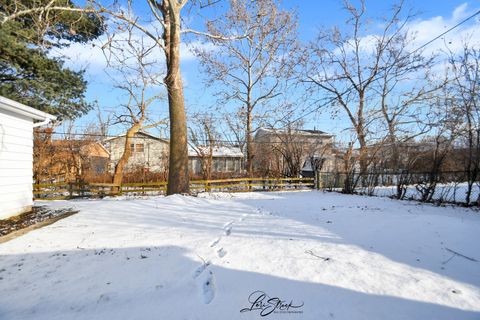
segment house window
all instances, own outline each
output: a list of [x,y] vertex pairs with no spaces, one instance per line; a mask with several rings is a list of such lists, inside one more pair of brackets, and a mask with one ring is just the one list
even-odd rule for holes
[[218,158],[213,160],[214,170],[216,172],[222,172],[223,170],[223,159],[220,158],[219,160]]
[[226,159],[226,171],[230,172],[233,171],[234,171],[234,159]]
[[196,159],[195,163],[195,167],[194,172],[198,173],[196,174],[201,174],[203,170],[202,165],[202,161],[198,159]]
[[143,153],[144,151],[144,144],[136,144],[132,143],[131,145],[130,143],[130,148],[131,152],[136,152]]

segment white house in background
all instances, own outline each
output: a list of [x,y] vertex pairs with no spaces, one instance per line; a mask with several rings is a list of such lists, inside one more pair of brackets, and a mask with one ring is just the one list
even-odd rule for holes
[[[161,172],[167,170],[168,166],[169,144],[169,140],[157,137],[151,134],[144,132],[137,132],[131,140],[129,146],[132,152],[126,167],[126,171],[144,170],[150,172]],[[243,152],[237,147],[215,146],[212,151],[212,167],[211,172],[221,174],[239,174],[243,172]],[[103,144],[110,154],[109,168],[109,172],[113,174],[116,165],[124,152],[125,144],[125,134],[108,138],[103,141]],[[210,153],[209,147],[199,146],[190,146],[188,150],[189,164],[189,170],[192,175],[202,175],[202,159],[204,162]]]
[[[160,138],[148,133],[140,131],[132,137],[129,146],[132,152],[126,166],[126,171],[133,171],[138,169],[147,170],[150,172],[160,172],[166,170],[168,164],[169,142],[168,140]],[[122,134],[117,136],[105,139],[103,143],[110,155],[109,172],[113,173],[116,165],[122,156],[125,148],[125,143],[126,135]]]
[[31,210],[33,203],[33,194],[32,190],[33,178],[33,128],[42,125],[46,124],[50,121],[56,119],[56,117],[41,111],[37,110],[1,96],[0,97],[0,219],[5,219]]

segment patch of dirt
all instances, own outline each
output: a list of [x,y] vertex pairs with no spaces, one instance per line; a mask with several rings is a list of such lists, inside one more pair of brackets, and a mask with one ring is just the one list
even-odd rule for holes
[[56,210],[52,210],[45,206],[38,206],[40,207],[35,207],[30,211],[17,216],[2,220],[0,220],[0,237],[4,236],[11,233],[34,225],[39,224],[48,220],[52,220],[56,221],[60,218],[68,216],[76,213],[79,211],[76,211],[71,208],[60,209]]

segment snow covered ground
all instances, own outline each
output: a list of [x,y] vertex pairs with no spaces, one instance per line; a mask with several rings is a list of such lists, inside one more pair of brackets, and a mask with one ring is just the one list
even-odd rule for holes
[[[466,199],[467,183],[461,183],[457,184],[453,183],[448,184],[439,184],[436,188],[433,197],[434,200],[440,200],[443,202],[452,202],[465,203]],[[396,186],[387,186],[385,187],[379,187],[375,188],[374,194],[378,196],[385,196],[390,197],[396,195]],[[407,187],[407,191],[404,199],[421,199],[421,193],[412,185]],[[479,194],[480,190],[478,185],[474,185],[472,190],[470,203],[475,202],[479,199]],[[359,190],[362,193],[367,193],[367,191]]]
[[43,202],[53,208],[71,207],[80,210],[78,214],[0,245],[0,319],[290,319],[480,319],[480,213],[469,209],[454,207],[442,207],[377,197],[362,197],[312,191],[281,193],[203,194],[198,197],[171,196],[142,199],[113,199]]

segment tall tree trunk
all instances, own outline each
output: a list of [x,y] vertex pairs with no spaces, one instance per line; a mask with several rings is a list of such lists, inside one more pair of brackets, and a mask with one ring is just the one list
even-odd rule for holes
[[118,194],[120,190],[123,179],[124,169],[132,153],[131,146],[130,148],[131,141],[135,134],[140,130],[141,126],[140,124],[135,124],[130,128],[128,129],[125,138],[124,151],[121,157],[115,167],[113,179],[113,184],[115,185],[112,189],[113,193]]
[[246,137],[247,161],[246,166],[248,175],[251,176],[253,175],[253,149],[252,128],[252,112],[250,106],[247,106],[247,110]]
[[189,188],[188,157],[186,117],[184,105],[183,85],[180,70],[180,15],[181,7],[176,0],[165,0],[164,5],[164,14],[165,30],[164,35],[167,66],[167,75],[165,79],[168,93],[170,125],[170,145],[169,168],[169,173],[167,189],[167,195],[178,194],[189,194]]
[[356,129],[358,138],[358,141],[360,146],[359,151],[360,175],[362,179],[362,185],[365,186],[366,179],[368,167],[368,149],[366,139],[366,135],[365,120],[363,115],[364,107],[364,92],[360,90],[359,95],[359,100],[360,98],[359,105],[357,115],[357,125]]

